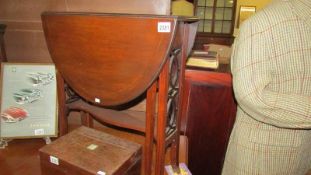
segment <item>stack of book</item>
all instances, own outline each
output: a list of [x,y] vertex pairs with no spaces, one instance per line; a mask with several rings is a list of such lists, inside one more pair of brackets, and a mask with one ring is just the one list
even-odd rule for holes
[[198,50],[194,50],[188,59],[186,65],[188,66],[186,67],[202,68],[213,69],[217,69],[219,65],[219,61],[218,54],[216,51],[210,51]]

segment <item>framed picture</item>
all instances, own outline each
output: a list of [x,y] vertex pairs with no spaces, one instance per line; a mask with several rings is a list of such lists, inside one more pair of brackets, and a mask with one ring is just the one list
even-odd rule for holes
[[1,111],[0,138],[22,138],[45,137],[52,137],[57,135],[57,100],[56,85],[55,66],[52,64],[35,64],[13,63],[1,63],[1,103],[0,107]]
[[241,5],[239,11],[237,24],[237,28],[239,28],[239,27],[243,22],[244,21],[251,16],[256,12],[256,6],[245,6]]

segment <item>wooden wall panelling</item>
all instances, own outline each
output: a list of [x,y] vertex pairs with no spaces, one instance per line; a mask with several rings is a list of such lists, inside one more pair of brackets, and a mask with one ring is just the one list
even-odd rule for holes
[[4,41],[4,37],[6,26],[7,25],[1,24],[0,25],[0,62],[2,62],[7,61],[5,48]]
[[45,41],[41,24],[40,16],[43,11],[59,11],[94,12],[117,13],[155,14],[168,15],[170,12],[170,0],[133,0],[129,3],[122,0],[116,0],[112,1],[108,0],[94,0],[90,1],[86,0],[29,0],[25,1],[15,0],[0,0],[0,22],[7,25],[7,30],[5,38],[7,57],[9,61],[28,62],[52,62]]

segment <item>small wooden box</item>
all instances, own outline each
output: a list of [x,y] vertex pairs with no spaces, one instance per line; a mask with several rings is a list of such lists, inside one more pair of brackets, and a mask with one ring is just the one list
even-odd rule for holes
[[142,149],[141,145],[125,140],[116,137],[93,129],[83,126],[58,139],[50,144],[45,146],[39,150],[40,154],[41,168],[42,175],[103,175],[101,174],[110,175],[117,175],[121,174],[134,175],[140,174]]

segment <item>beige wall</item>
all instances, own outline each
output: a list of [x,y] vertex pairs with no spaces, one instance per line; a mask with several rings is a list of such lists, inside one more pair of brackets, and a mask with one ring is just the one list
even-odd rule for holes
[[128,13],[151,14],[170,14],[170,0],[92,0],[0,0],[0,23],[7,24],[7,29],[5,35],[5,41],[7,56],[9,61],[22,62],[52,62],[46,46],[41,24],[40,14],[44,11],[84,11],[99,12]]

